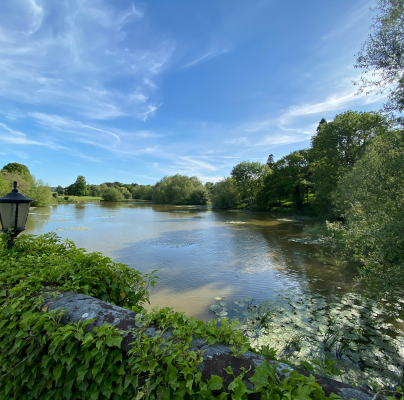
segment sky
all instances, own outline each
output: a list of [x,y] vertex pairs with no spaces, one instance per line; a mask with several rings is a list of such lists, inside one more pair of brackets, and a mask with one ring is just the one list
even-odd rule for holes
[[275,160],[295,150],[307,148],[321,118],[332,120],[336,114],[349,110],[366,111],[379,110],[383,102],[382,95],[356,95],[357,88],[351,83],[359,78],[361,71],[354,68],[356,54],[367,37],[375,11],[371,10],[374,1],[365,0],[311,1],[247,0],[152,0],[140,2],[125,0],[15,0],[0,2],[0,168],[11,161],[25,164],[36,178],[41,178],[51,186],[68,186],[81,174],[92,184],[117,181],[125,183],[153,184],[166,175],[181,174],[215,182],[230,174],[233,166],[244,160],[266,162],[268,155],[273,153]]

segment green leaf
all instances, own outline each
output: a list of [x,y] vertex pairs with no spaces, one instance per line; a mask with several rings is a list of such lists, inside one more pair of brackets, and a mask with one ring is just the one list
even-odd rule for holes
[[[212,374],[211,379],[208,380],[208,389],[211,390],[220,390],[223,386],[223,382],[221,377],[214,375],[213,376]],[[230,368],[229,366],[228,368]]]
[[231,366],[228,366],[228,367],[224,369],[229,375],[233,374],[233,370],[232,370]]

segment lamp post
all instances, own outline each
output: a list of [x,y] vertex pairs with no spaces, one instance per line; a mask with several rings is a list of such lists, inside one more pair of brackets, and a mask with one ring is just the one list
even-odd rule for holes
[[9,193],[0,199],[0,219],[2,227],[2,231],[7,233],[10,228],[12,231],[12,235],[8,242],[8,249],[11,249],[18,234],[25,230],[25,226],[29,210],[30,205],[33,200],[26,197],[18,192],[16,180],[14,183],[14,189]]

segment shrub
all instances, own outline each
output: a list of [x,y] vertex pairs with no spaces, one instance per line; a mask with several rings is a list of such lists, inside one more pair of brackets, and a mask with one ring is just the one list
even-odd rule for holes
[[120,201],[124,200],[124,195],[117,189],[111,187],[105,190],[102,195],[103,200],[108,201]]
[[51,194],[53,195],[52,196],[55,198],[59,197],[57,196],[59,195],[55,192]]
[[69,196],[65,196],[64,199],[64,200],[68,201],[70,197]]

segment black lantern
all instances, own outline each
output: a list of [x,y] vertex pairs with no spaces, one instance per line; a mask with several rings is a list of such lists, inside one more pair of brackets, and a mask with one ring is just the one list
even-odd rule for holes
[[25,226],[29,210],[30,204],[33,200],[26,197],[17,191],[17,182],[14,180],[14,189],[9,193],[0,199],[0,219],[2,227],[2,231],[7,233],[10,228],[12,231],[12,236],[8,243],[8,250],[14,245],[14,240],[18,234],[25,230]]

